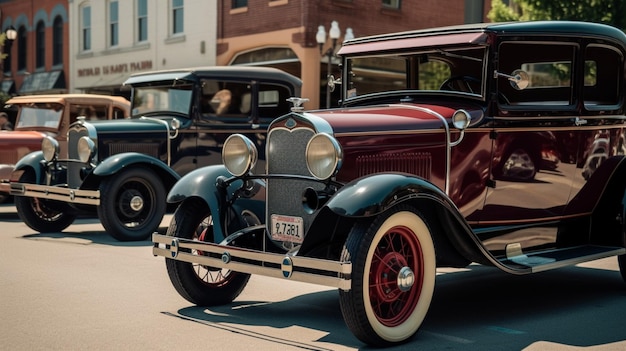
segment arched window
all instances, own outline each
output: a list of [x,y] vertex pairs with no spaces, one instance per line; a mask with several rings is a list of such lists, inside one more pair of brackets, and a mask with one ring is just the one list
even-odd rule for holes
[[61,16],[56,16],[53,23],[53,58],[52,56],[53,61],[52,63],[54,66],[63,64],[63,45],[64,47],[63,38],[63,20]]
[[17,71],[25,71],[27,67],[27,31],[25,26],[20,26],[18,30],[18,34],[17,39],[18,43],[17,66]]
[[45,25],[43,21],[38,21],[36,28],[36,68],[45,68]]

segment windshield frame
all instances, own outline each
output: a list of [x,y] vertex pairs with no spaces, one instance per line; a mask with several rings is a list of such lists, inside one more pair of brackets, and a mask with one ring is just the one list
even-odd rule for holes
[[[362,52],[343,56],[342,89],[343,102],[348,103],[373,97],[377,98],[385,94],[392,95],[409,93],[413,95],[461,95],[468,98],[483,101],[487,100],[488,65],[489,47],[485,45],[463,45],[463,46],[417,48],[413,48],[409,51],[376,52],[372,53]],[[476,91],[441,90],[442,87],[422,89],[424,79],[422,75],[426,73],[424,64],[429,62],[438,62],[452,66],[449,77],[464,75],[459,73],[464,70],[460,62],[467,62],[473,68],[467,69],[468,75],[477,79],[473,84]],[[383,61],[391,58],[398,60],[403,60],[405,64],[404,71],[388,71],[380,70],[379,77],[396,75],[395,86],[385,89],[374,89],[360,93],[357,86],[363,82],[363,76],[358,74],[359,70],[354,64],[362,60]],[[376,74],[377,69],[371,69],[368,74]],[[365,72],[365,68],[360,71]]]

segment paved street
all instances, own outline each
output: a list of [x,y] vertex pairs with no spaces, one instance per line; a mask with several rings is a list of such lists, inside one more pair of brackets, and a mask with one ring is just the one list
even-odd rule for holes
[[[14,206],[0,204],[0,349],[11,350],[346,350],[368,349],[346,329],[340,312],[337,291],[319,286],[254,276],[240,297],[231,305],[207,309],[192,306],[176,293],[169,281],[162,258],[152,257],[150,242],[120,243],[108,236],[96,219],[83,218],[62,233],[46,234],[35,233],[19,221]],[[491,268],[472,266],[468,269],[448,269],[440,271],[434,300],[422,329],[410,343],[390,350],[588,350],[626,350],[626,285],[619,274],[615,257],[583,265],[526,277],[510,276]],[[164,232],[170,216],[162,222]]]

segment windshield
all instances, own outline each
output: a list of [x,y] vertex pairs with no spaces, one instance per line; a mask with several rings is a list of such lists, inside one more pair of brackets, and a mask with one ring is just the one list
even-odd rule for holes
[[169,86],[156,87],[152,86],[148,87],[134,87],[133,111],[133,115],[144,114],[152,112],[176,112],[184,114],[189,114],[191,106],[192,94],[192,84],[187,85]]
[[16,127],[16,129],[37,127],[58,128],[63,112],[63,105],[54,103],[31,104],[27,106],[21,106]]
[[431,49],[427,51],[384,55],[352,57],[347,59],[346,66],[350,70],[347,76],[348,81],[344,86],[346,98],[375,93],[405,90],[430,91],[452,91],[479,97],[484,97],[484,88],[485,56],[486,50],[482,47],[447,49]]

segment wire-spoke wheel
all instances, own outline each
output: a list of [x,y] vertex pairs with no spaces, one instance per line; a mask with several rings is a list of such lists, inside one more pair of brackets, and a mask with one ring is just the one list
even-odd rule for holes
[[398,206],[376,219],[369,225],[356,225],[349,234],[342,256],[342,261],[352,261],[352,283],[350,291],[340,291],[340,305],[346,324],[359,339],[369,344],[382,346],[406,341],[416,333],[425,317],[428,310],[434,289],[436,270],[434,246],[428,226],[416,210],[408,206]]
[[[242,292],[251,275],[225,269],[198,264],[194,264],[166,258],[166,265],[169,277],[174,287],[181,296],[190,302],[202,306],[210,306],[226,304],[231,302]],[[168,235],[180,238],[209,242],[213,242],[213,227],[212,216],[208,207],[204,201],[195,198],[191,198],[184,201],[175,212],[167,232]],[[190,250],[192,255],[206,255],[200,250]]]

